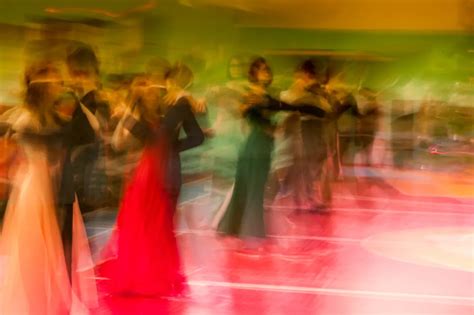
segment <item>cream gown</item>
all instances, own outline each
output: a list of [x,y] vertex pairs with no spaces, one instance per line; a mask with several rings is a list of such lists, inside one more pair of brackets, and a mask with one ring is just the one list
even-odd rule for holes
[[18,120],[14,127],[21,150],[18,165],[6,211],[0,241],[1,264],[0,269],[0,315],[42,315],[89,314],[89,309],[97,307],[97,292],[90,250],[87,237],[81,215],[76,203],[74,207],[71,282],[69,280],[64,255],[54,196],[54,164],[48,139],[44,132],[31,132],[40,130],[31,115],[25,112]]

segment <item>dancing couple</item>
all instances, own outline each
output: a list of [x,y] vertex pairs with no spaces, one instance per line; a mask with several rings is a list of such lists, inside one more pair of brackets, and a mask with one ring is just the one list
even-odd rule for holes
[[[85,139],[80,139],[73,131],[73,126],[90,131],[93,137],[99,132],[98,123],[93,113],[79,101],[77,96],[63,86],[63,77],[57,66],[49,62],[37,62],[27,68],[24,79],[25,91],[24,103],[8,115],[9,133],[18,144],[19,149],[16,170],[3,223],[0,241],[0,252],[3,257],[3,262],[0,286],[0,314],[45,315],[87,314],[98,305],[94,268],[86,232],[78,204],[73,181],[71,161],[71,151]],[[72,115],[65,115],[64,105],[72,103],[66,99],[72,100],[73,108]]]
[[218,232],[226,235],[239,237],[242,241],[242,251],[259,251],[264,248],[262,242],[266,234],[264,210],[264,197],[265,189],[272,162],[272,153],[274,146],[274,137],[276,126],[272,119],[275,112],[281,111],[302,113],[318,117],[324,117],[325,113],[321,108],[303,102],[293,105],[286,104],[273,97],[269,88],[273,78],[272,71],[264,58],[258,56],[250,65],[248,73],[249,87],[241,107],[241,114],[248,123],[250,129],[246,139],[241,146],[238,158],[234,187],[232,193],[224,203],[215,220],[219,222],[217,228]]
[[[190,69],[184,65],[178,64],[167,71],[165,87],[158,87],[151,77],[138,77],[132,85],[127,111],[117,126],[113,138],[113,145],[118,149],[125,149],[128,143],[139,141],[143,144],[143,152],[139,162],[125,189],[115,228],[108,243],[104,249],[101,262],[98,267],[98,272],[107,279],[104,283],[104,291],[116,295],[169,296],[180,296],[186,288],[184,276],[181,269],[177,242],[174,233],[174,218],[181,186],[181,173],[180,152],[200,145],[204,139],[204,135],[194,116],[194,99],[184,90],[193,82],[193,75]],[[181,129],[186,133],[186,138],[180,138]]]

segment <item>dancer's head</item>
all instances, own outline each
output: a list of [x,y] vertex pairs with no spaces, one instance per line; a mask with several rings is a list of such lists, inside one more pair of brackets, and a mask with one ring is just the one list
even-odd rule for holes
[[76,48],[68,55],[66,60],[69,72],[71,76],[76,77],[85,77],[89,78],[91,77],[95,77],[99,75],[99,62],[97,57],[93,49],[89,46],[84,45]]
[[87,90],[95,90],[99,85],[99,62],[95,53],[91,47],[84,45],[73,50],[66,58],[66,62],[69,74],[71,80],[70,85],[77,93],[82,94],[87,92]]
[[263,57],[257,57],[251,62],[248,73],[248,78],[251,83],[265,87],[267,87],[272,83],[273,77],[272,71],[267,62]]
[[307,86],[314,84],[318,84],[322,85],[327,84],[328,80],[329,73],[328,66],[328,61],[324,59],[307,59],[298,65],[295,71],[295,79],[304,81]]
[[314,63],[311,59],[307,59],[297,66],[296,70],[295,71],[295,80],[300,81],[301,81],[303,85],[307,86],[312,84],[316,82],[317,72],[316,67]]
[[192,72],[189,67],[181,63],[177,63],[168,73],[166,77],[166,88],[168,91],[173,90],[184,90],[190,87],[193,81],[194,77]]
[[245,70],[247,67],[247,63],[245,58],[241,56],[234,56],[229,59],[228,68],[228,78],[231,80],[237,80],[241,79],[245,77]]
[[148,75],[139,75],[134,78],[130,88],[129,93],[127,100],[128,105],[134,110],[138,111],[143,119],[152,122],[156,122],[161,114],[162,110],[161,105],[162,103],[160,89],[155,88],[152,81]]
[[27,110],[38,117],[42,124],[46,124],[53,113],[55,104],[64,91],[63,84],[63,79],[60,71],[55,65],[47,61],[41,61],[33,64],[27,67],[24,77],[25,88],[24,105]]

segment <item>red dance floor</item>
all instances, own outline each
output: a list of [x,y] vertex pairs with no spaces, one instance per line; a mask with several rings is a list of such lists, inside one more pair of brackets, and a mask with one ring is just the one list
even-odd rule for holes
[[287,197],[268,205],[267,220],[270,244],[262,253],[236,251],[232,240],[221,238],[211,229],[202,228],[211,221],[216,209],[215,195],[210,194],[187,203],[181,208],[182,218],[178,235],[190,288],[189,296],[178,300],[105,297],[99,314],[258,314],[335,314],[447,314],[474,314],[474,230],[473,199],[459,196],[424,196],[419,192],[409,195],[400,188],[379,182],[366,180],[357,187],[354,182],[335,184],[334,206],[330,214],[295,213]]

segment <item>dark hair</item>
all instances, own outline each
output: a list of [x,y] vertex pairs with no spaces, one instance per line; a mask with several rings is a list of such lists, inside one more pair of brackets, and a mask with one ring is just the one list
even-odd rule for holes
[[301,72],[306,74],[310,76],[311,77],[316,77],[317,73],[316,67],[313,60],[309,59],[308,59],[299,64],[297,68],[296,67],[296,72]]
[[173,66],[166,76],[166,79],[171,79],[175,81],[177,85],[181,88],[185,88],[192,82],[194,77],[193,73],[190,68],[185,65],[181,63],[177,63],[174,67]]
[[261,57],[257,57],[255,58],[254,58],[249,67],[248,76],[248,80],[252,83],[256,83],[258,82],[257,73],[260,67],[263,65],[267,66],[271,74],[271,70],[265,58]]
[[95,53],[91,47],[87,45],[77,47],[77,48],[68,55],[66,60],[69,68],[85,73],[90,74],[91,69],[95,75],[99,75],[99,62],[97,57]]

